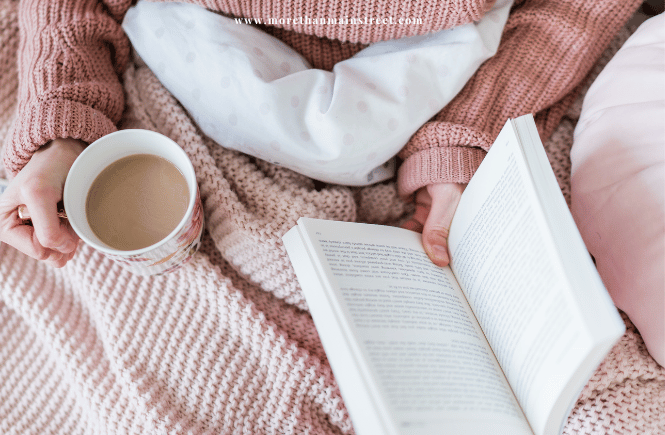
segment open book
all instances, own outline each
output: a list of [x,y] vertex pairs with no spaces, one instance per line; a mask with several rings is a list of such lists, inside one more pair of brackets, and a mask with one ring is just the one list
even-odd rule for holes
[[385,434],[479,434],[540,435],[560,433],[570,411],[585,383],[626,329],[602,283],[574,223],[549,164],[531,115],[509,120],[463,194],[449,231],[450,268],[434,267],[422,248],[421,234],[393,227],[302,218],[283,239],[355,428],[358,435]]

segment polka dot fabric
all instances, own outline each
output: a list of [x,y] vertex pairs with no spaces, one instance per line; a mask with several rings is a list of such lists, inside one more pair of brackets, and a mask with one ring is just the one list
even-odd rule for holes
[[345,185],[365,185],[391,178],[394,174],[394,164],[387,162],[398,153],[415,131],[455,96],[483,61],[496,52],[511,2],[502,0],[479,22],[427,35],[374,43],[349,59],[337,63],[331,72],[312,68],[304,58],[281,41],[253,27],[190,4],[142,2],[127,11],[123,27],[141,58],[188,111],[204,133],[221,145],[291,169],[318,180]]

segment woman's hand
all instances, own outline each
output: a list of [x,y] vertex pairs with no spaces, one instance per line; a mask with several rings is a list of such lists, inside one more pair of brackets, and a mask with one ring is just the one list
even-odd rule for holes
[[[85,143],[74,139],[57,139],[37,150],[27,164],[11,182],[4,193],[0,197],[0,240],[36,259],[46,261],[56,267],[62,267],[74,256],[79,239],[67,221],[57,216],[57,204],[62,198],[64,184],[69,170],[77,156],[83,151]],[[18,216],[17,208],[24,203],[29,211],[33,226],[26,225]]]
[[410,220],[403,224],[404,228],[420,232],[422,231],[424,248],[432,262],[438,266],[445,266],[449,263],[448,238],[451,222],[463,191],[466,185],[455,183],[442,183],[438,184],[432,184],[422,188],[415,195],[416,211]]

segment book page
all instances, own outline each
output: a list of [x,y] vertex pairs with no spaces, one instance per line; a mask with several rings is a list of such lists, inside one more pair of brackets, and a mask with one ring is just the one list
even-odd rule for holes
[[[403,229],[370,225],[302,219],[299,226],[306,232],[311,249],[320,261],[321,273],[330,284],[329,304],[340,314],[337,318],[342,323],[353,355],[382,418],[391,420],[398,433],[420,434],[463,433],[485,433],[489,427],[495,433],[518,434],[532,433],[494,357],[449,268],[439,268],[433,265],[422,249],[420,235]],[[336,350],[325,348],[334,371]],[[335,375],[344,394],[345,375],[336,371]],[[318,318],[310,298],[322,296],[311,296],[305,291],[315,322]],[[325,325],[316,324],[325,346]]]
[[569,284],[552,241],[514,133],[507,127],[502,132],[464,193],[451,226],[449,241],[452,260],[451,266],[523,410],[536,434],[557,433],[559,427],[553,427],[550,414],[566,385],[592,350],[593,343],[570,293]]

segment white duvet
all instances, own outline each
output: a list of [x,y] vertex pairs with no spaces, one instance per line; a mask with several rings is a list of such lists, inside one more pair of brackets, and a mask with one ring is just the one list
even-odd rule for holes
[[512,1],[502,0],[478,22],[431,34],[375,43],[348,59],[336,64],[332,72],[311,68],[302,56],[277,39],[253,27],[190,4],[138,2],[126,15],[123,26],[138,54],[164,85],[190,113],[204,133],[224,147],[235,149],[322,181],[348,185],[368,185],[394,176],[393,158],[418,128],[439,111],[456,95],[481,64],[496,52]]

